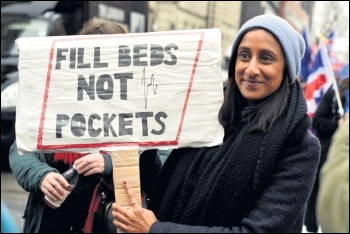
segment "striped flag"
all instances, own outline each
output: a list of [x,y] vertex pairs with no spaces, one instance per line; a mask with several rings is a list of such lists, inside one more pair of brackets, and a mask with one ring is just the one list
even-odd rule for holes
[[310,73],[306,82],[306,85],[304,89],[304,95],[307,103],[308,109],[308,114],[311,118],[313,116],[316,110],[318,105],[326,92],[332,85],[334,77],[332,69],[329,62],[328,52],[325,44],[321,40],[320,42],[313,63]]
[[329,34],[326,36],[321,35],[320,38],[324,44],[325,44],[328,51],[329,57],[332,65],[333,71],[338,77],[339,75],[339,71],[342,67],[344,63],[338,58],[337,54],[333,51],[333,47],[336,36],[336,34],[335,30],[331,30]]

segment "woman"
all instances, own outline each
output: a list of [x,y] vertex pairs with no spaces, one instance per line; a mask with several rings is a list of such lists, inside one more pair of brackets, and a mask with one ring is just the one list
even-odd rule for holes
[[305,209],[315,178],[320,151],[318,139],[308,131],[311,121],[307,114],[307,107],[300,84],[296,81],[300,68],[300,64],[305,48],[303,37],[280,17],[269,15],[262,15],[253,18],[243,25],[234,39],[228,73],[229,79],[224,101],[219,113],[219,120],[225,130],[223,145],[206,148],[186,148],[173,150],[157,175],[155,182],[149,193],[150,200],[148,210],[142,208],[139,203],[134,203],[135,196],[126,180],[123,184],[133,206],[129,209],[113,203],[114,225],[126,232],[192,232],[252,232],[256,233],[267,232],[302,232]]
[[[98,233],[105,232],[106,226],[95,217],[96,209],[101,202],[102,197],[100,195],[101,191],[107,192],[109,187],[111,189],[109,201],[114,201],[114,196],[112,174],[112,164],[110,156],[104,152],[90,154],[66,153],[28,153],[21,155],[18,153],[16,140],[10,148],[9,160],[12,171],[17,181],[23,189],[30,192],[24,216],[25,220],[23,233],[81,233],[85,232],[89,233],[94,232]],[[93,18],[85,23],[78,35],[101,34],[114,34],[127,33],[127,30],[122,26],[114,22],[100,18]],[[77,170],[80,175],[78,184],[67,198],[58,209],[53,209],[44,203],[44,199],[45,194],[50,200],[62,200],[65,191],[64,187],[68,187],[68,183],[61,174],[73,165],[73,163],[77,166]]]

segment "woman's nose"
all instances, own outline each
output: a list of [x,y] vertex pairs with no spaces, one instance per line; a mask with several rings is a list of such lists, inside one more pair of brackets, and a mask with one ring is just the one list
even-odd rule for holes
[[253,58],[254,59],[251,59],[247,65],[247,67],[245,71],[245,72],[249,77],[253,77],[259,74],[260,70],[259,69],[259,64],[258,60]]

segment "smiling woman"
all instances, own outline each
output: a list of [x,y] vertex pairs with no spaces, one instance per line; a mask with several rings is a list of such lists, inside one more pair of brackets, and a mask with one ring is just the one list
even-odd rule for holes
[[283,52],[276,38],[269,33],[262,29],[256,29],[258,30],[253,30],[247,33],[242,40],[238,48],[235,71],[235,80],[240,91],[245,99],[247,99],[248,103],[253,104],[257,101],[260,102],[273,93],[280,87],[283,79],[283,71],[285,62]]
[[[210,147],[173,149],[160,170],[140,167],[140,174],[147,172],[157,176],[149,177],[150,181],[141,180],[141,184],[150,199],[147,210],[135,203],[128,211],[117,202],[113,206],[114,225],[126,232],[189,233],[223,232],[221,233],[302,232],[306,203],[313,185],[319,159],[320,147],[318,140],[308,129],[311,121],[307,114],[307,108],[301,85],[296,81],[305,47],[303,38],[291,25],[281,18],[273,15],[261,15],[247,21],[238,32],[233,44],[230,62],[228,68],[229,82],[225,92],[225,98],[220,110],[218,118],[225,131],[223,145]],[[123,185],[131,202],[135,195],[130,185],[125,181]],[[150,152],[144,151],[139,159],[149,158]]]

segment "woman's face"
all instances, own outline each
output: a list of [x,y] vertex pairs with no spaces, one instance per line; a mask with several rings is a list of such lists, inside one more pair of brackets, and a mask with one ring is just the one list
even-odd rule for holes
[[268,32],[262,29],[258,29],[248,32],[244,35],[238,47],[235,68],[235,80],[240,91],[244,98],[251,104],[272,94],[279,88],[283,79],[283,74],[285,63],[285,61],[282,49],[278,41]]

